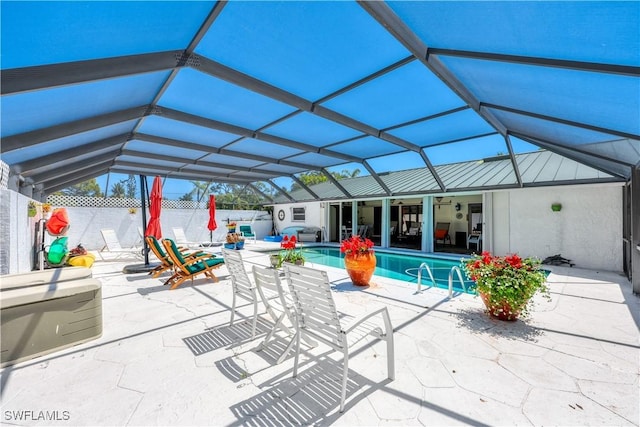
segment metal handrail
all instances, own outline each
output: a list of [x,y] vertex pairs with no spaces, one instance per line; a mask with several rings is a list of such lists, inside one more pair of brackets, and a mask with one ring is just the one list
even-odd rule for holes
[[453,275],[454,271],[456,271],[458,275],[458,277],[462,285],[464,291],[467,292],[467,289],[464,280],[463,280],[461,271],[459,267],[457,266],[453,266],[450,271],[449,273],[448,280],[449,298],[452,298],[453,294]]
[[428,264],[424,262],[423,261],[418,268],[417,284],[417,288],[416,293],[420,293],[421,291],[421,286],[422,270],[425,269],[428,273],[431,280],[433,286],[436,286],[435,280]]

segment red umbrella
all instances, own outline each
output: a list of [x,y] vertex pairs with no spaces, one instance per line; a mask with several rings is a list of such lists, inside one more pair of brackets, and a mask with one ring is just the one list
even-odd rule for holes
[[210,231],[210,239],[212,242],[212,232],[217,228],[217,224],[215,218],[215,197],[214,195],[210,195],[209,200],[209,217],[208,228]]
[[160,222],[160,218],[162,198],[162,185],[160,176],[155,176],[150,197],[150,219],[146,231],[146,236],[154,235],[157,239],[161,239],[162,235]]

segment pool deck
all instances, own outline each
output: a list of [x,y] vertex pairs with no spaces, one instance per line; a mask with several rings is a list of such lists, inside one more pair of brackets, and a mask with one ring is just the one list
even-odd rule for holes
[[[396,378],[387,380],[385,344],[372,339],[359,344],[352,350],[345,412],[339,414],[340,356],[322,344],[312,349],[304,345],[299,376],[292,379],[293,355],[280,364],[274,363],[287,340],[282,332],[272,347],[256,351],[271,323],[266,315],[262,316],[256,338],[251,340],[249,324],[244,318],[229,327],[232,294],[226,266],[218,270],[219,284],[202,278],[172,291],[144,273],[122,275],[122,268],[135,260],[95,262],[92,272],[103,284],[103,336],[97,340],[2,369],[2,423],[6,425],[89,425],[93,426],[192,425],[241,426],[334,425],[338,426],[455,425],[639,425],[640,298],[632,294],[630,282],[619,274],[556,266],[550,266],[551,303],[539,297],[530,318],[513,322],[495,321],[484,314],[480,299],[460,293],[449,299],[445,290],[430,289],[416,295],[414,286],[376,276],[370,288],[353,287],[343,269],[312,265],[329,271],[338,311],[355,316],[386,305],[394,325]],[[243,249],[246,266],[268,264],[268,256],[249,250],[265,246],[263,241]],[[253,311],[246,303],[239,311],[247,316]]]

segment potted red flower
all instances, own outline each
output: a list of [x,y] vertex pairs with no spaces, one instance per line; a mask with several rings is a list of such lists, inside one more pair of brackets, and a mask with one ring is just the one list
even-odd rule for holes
[[485,250],[481,255],[475,255],[471,258],[462,261],[462,267],[470,279],[474,281],[478,293],[481,297],[490,315],[502,320],[516,320],[519,315],[526,316],[529,312],[531,298],[540,291],[545,298],[550,299],[549,290],[546,284],[546,274],[541,268],[541,261],[536,258],[522,258],[516,254],[504,256],[494,256]]
[[273,260],[272,264],[276,268],[280,268],[284,262],[290,263],[298,265],[303,265],[305,260],[302,249],[297,247],[297,240],[296,236],[292,236],[289,238],[286,234],[280,244],[282,249],[277,256],[277,261]]
[[345,268],[349,275],[354,285],[363,286],[368,286],[376,266],[376,257],[373,248],[374,244],[370,239],[366,238],[363,239],[356,235],[344,240],[342,240],[340,249],[345,255],[344,260],[345,264]]

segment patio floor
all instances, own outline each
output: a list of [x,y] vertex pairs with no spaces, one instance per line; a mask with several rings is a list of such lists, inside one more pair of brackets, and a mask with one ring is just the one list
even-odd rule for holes
[[[385,344],[374,339],[356,347],[351,358],[345,413],[339,413],[340,357],[323,345],[311,349],[305,346],[299,376],[292,379],[293,355],[278,365],[274,363],[287,341],[281,334],[274,347],[256,351],[269,326],[267,315],[262,317],[257,337],[251,341],[249,323],[244,319],[229,327],[232,296],[226,268],[218,269],[219,283],[201,279],[172,291],[143,273],[122,275],[122,268],[134,260],[95,262],[93,272],[103,285],[103,335],[98,340],[2,369],[2,423],[22,425],[216,425],[224,426],[337,425],[351,426],[396,425],[639,425],[639,351],[640,299],[631,292],[630,282],[618,274],[550,266],[551,303],[539,298],[530,319],[511,322],[492,320],[483,313],[481,300],[467,294],[448,299],[444,290],[431,289],[416,295],[413,285],[377,277],[369,288],[354,288],[343,270],[314,265],[327,270],[334,286],[338,310],[353,316],[387,305],[395,331],[396,380],[387,380]],[[267,255],[244,250],[245,263],[269,264]],[[253,307],[244,304],[240,312],[249,316]],[[249,244],[249,250],[265,244]]]

